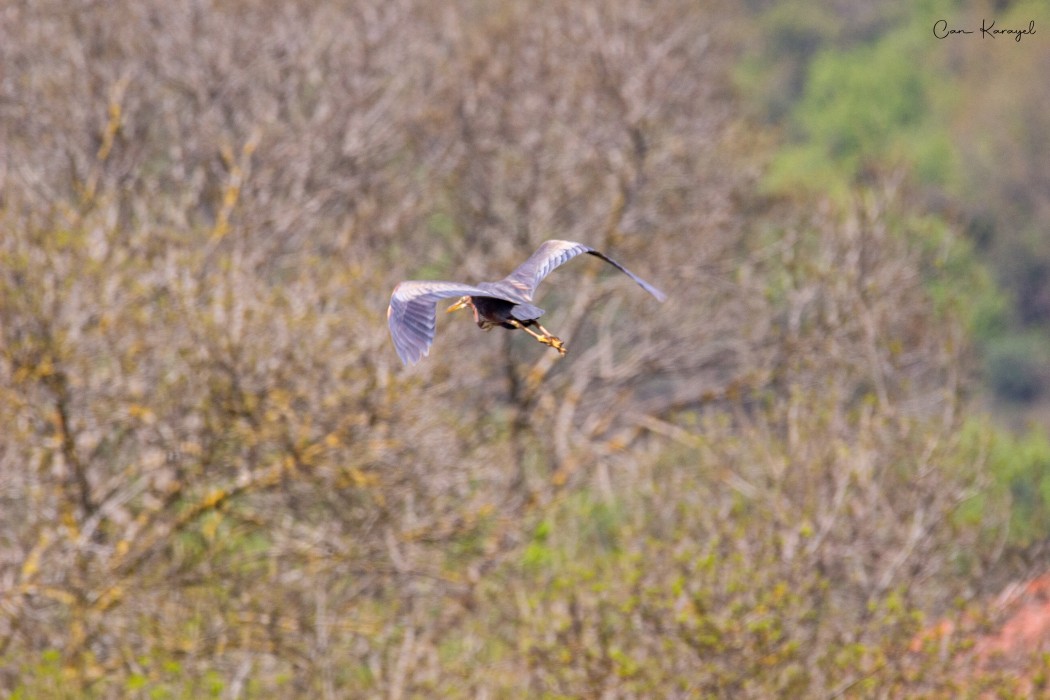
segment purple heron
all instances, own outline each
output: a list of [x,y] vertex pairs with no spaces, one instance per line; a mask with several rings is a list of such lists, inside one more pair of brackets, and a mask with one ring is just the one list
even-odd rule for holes
[[554,269],[580,254],[587,253],[606,261],[627,275],[659,301],[667,299],[665,294],[628,270],[616,261],[587,245],[569,241],[547,240],[528,259],[504,279],[493,282],[482,282],[475,285],[443,281],[405,281],[398,284],[393,291],[387,314],[391,334],[396,351],[405,365],[415,364],[428,354],[434,338],[436,320],[435,303],[442,299],[460,297],[446,312],[464,308],[472,309],[475,321],[484,331],[499,326],[511,330],[520,329],[564,356],[567,350],[565,344],[536,321],[545,311],[531,303],[537,286]]

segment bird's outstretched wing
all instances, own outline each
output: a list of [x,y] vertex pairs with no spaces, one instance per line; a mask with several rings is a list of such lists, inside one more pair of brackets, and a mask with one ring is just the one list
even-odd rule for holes
[[531,301],[538,284],[557,267],[579,255],[585,253],[598,257],[612,265],[627,275],[658,300],[662,302],[666,300],[665,294],[642,279],[608,256],[586,245],[576,242],[557,240],[548,240],[542,244],[528,259],[503,280],[487,285],[499,289],[509,296],[520,295],[524,301]]
[[435,281],[404,281],[397,285],[393,291],[387,314],[390,331],[397,353],[405,365],[415,364],[428,354],[434,338],[436,320],[435,303],[441,299],[465,296],[493,296],[492,292],[473,286],[455,282]]

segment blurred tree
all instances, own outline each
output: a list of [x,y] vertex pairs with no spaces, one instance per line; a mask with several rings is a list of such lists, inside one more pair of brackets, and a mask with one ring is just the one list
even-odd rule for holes
[[[998,27],[1022,27],[1044,14],[1044,3],[935,0],[908,6],[838,2],[827,3],[823,13],[791,3],[757,4],[756,24],[761,39],[737,73],[737,83],[745,89],[766,119],[785,125],[786,143],[774,160],[765,185],[778,193],[801,188],[849,197],[851,185],[869,178],[873,172],[904,168],[924,191],[926,205],[952,221],[964,222],[1011,303],[1003,308],[996,334],[977,336],[988,353],[1002,357],[1002,342],[1018,347],[1022,341],[999,341],[1002,333],[1025,335],[1026,328],[1042,334],[1050,316],[1050,256],[1043,225],[1047,217],[1046,146],[1046,81],[1040,79],[1050,62],[1050,52],[1038,42],[1000,42],[994,45],[964,35],[935,40],[930,29],[936,19],[945,19],[954,27],[979,27],[982,21],[996,21]],[[1009,401],[1024,395],[1004,388],[1000,373],[987,379],[996,395]],[[1046,373],[1038,354],[1025,358]],[[988,298],[982,304],[987,308],[996,303]],[[990,367],[1000,362],[989,356]]]
[[[0,692],[18,697],[430,697],[548,695],[627,697],[824,695],[947,688],[952,678],[932,653],[903,657],[925,611],[941,612],[973,593],[1001,553],[996,536],[1010,519],[1002,492],[985,488],[988,451],[962,434],[969,374],[964,284],[926,285],[925,272],[963,260],[950,227],[930,227],[892,180],[877,175],[846,205],[812,197],[769,202],[754,193],[764,156],[754,125],[740,120],[730,84],[734,7],[724,2],[504,3],[387,1],[187,4],[144,1],[84,4],[48,0],[10,5],[0,15],[0,60],[12,77],[0,86],[0,474]],[[502,358],[466,374],[447,351],[402,372],[383,323],[389,291],[397,280],[458,273],[479,279],[551,237],[581,240],[622,257],[672,297],[656,311],[644,298],[613,293],[632,282],[593,265],[581,275],[549,280],[542,301],[576,352],[562,361],[537,346],[449,322],[436,342]]]

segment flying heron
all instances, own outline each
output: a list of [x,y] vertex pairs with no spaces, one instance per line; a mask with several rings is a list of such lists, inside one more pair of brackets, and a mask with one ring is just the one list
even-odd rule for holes
[[498,326],[508,329],[520,329],[564,356],[567,350],[565,344],[536,321],[545,311],[531,304],[537,285],[554,269],[580,254],[587,253],[606,261],[627,275],[658,300],[664,302],[666,295],[604,254],[584,244],[569,241],[547,240],[525,262],[504,279],[494,282],[482,282],[475,285],[443,281],[403,281],[394,288],[387,314],[391,335],[397,352],[405,366],[415,364],[428,354],[434,338],[436,318],[435,303],[441,299],[460,297],[446,312],[469,307],[478,326],[485,330]]

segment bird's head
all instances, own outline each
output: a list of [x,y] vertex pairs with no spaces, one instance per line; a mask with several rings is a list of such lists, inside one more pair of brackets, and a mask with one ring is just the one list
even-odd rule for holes
[[447,308],[446,313],[450,313],[465,307],[473,307],[473,303],[470,296],[464,296],[460,298],[453,304]]
[[473,302],[472,298],[469,296],[464,296],[459,299],[446,310],[447,314],[462,308],[470,308],[473,312],[475,322],[479,322],[479,316],[477,308]]

